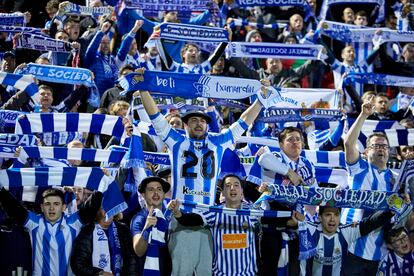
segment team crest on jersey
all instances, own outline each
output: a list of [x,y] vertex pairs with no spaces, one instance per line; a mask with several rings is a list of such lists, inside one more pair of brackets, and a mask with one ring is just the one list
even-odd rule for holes
[[341,254],[341,250],[338,246],[336,249],[335,247],[335,253],[337,254]]
[[245,230],[247,230],[249,226],[246,220],[244,223],[243,221],[242,228]]

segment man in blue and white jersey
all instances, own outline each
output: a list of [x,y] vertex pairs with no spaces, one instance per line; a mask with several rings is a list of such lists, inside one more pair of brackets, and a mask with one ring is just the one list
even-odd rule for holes
[[64,195],[62,191],[57,189],[48,189],[43,192],[41,206],[43,214],[38,215],[33,212],[26,210],[8,191],[1,187],[0,192],[0,201],[7,214],[28,230],[31,239],[32,247],[33,269],[33,275],[40,275],[44,276],[49,275],[73,275],[73,274],[68,264],[73,242],[81,229],[82,225],[93,220],[96,213],[101,205],[102,197],[102,193],[97,192],[85,202],[78,212],[76,212],[71,215],[64,215],[63,213],[66,207],[64,203]]
[[[300,155],[303,149],[304,143],[304,139],[301,129],[294,127],[286,127],[280,132],[279,137],[280,152],[265,153],[260,156],[258,163],[262,168],[263,173],[260,181],[266,181],[275,185],[293,185],[318,186],[315,174],[315,169],[313,163]],[[276,275],[278,267],[274,264],[278,264],[282,249],[282,232],[289,232],[288,219],[284,218],[261,218],[263,232],[260,244],[264,275]],[[297,239],[289,240],[289,253],[291,257],[288,263],[290,276],[298,273],[299,264],[297,261]],[[271,202],[266,202],[266,209],[279,210],[290,210],[295,207],[273,201]],[[314,208],[306,206],[305,209],[310,212],[310,216],[314,216]],[[298,205],[295,208],[303,214],[303,206]]]
[[[179,208],[179,201],[173,200],[168,207],[173,210],[173,214],[182,225],[190,226],[203,225],[209,226],[212,235],[214,251],[213,274],[223,276],[257,275],[258,271],[257,262],[257,250],[256,243],[258,227],[259,222],[257,217],[249,216],[242,216],[221,212],[204,211],[201,215],[194,213],[190,213],[182,214]],[[232,174],[228,174],[221,180],[222,194],[226,202],[221,207],[236,209],[249,209],[249,204],[243,202],[243,184],[240,178],[236,175]]]
[[[389,222],[393,215],[391,212],[378,212],[365,219],[358,225],[352,224],[340,225],[340,217],[341,209],[333,207],[325,207],[321,206],[319,209],[319,219],[320,223],[316,223],[305,221],[305,227],[309,232],[316,246],[317,252],[315,256],[306,260],[306,270],[301,272],[301,275],[310,275],[314,276],[331,275],[341,275],[342,263],[347,254],[349,244],[360,237],[365,235]],[[302,221],[306,218],[296,212],[292,215],[292,219],[297,223],[297,219]]]
[[[389,144],[387,136],[382,133],[375,133],[369,136],[367,140],[367,146],[365,150],[365,154],[367,160],[361,158],[360,154],[357,148],[357,140],[365,121],[374,111],[374,97],[370,97],[367,101],[362,104],[362,110],[354,123],[350,129],[344,142],[345,148],[345,156],[352,182],[349,184],[351,189],[362,190],[396,191],[398,186],[394,185],[395,179],[395,174],[387,167],[387,163],[389,156]],[[345,275],[375,275],[378,267],[378,264],[385,252],[383,245],[383,230],[377,230],[366,236],[360,238],[355,242],[350,245],[349,252],[344,271]],[[341,222],[346,223],[358,222],[369,214],[368,210],[354,209],[347,209],[343,211]]]
[[[207,127],[211,117],[200,111],[187,113],[183,118],[187,135],[182,134],[171,127],[162,115],[149,92],[141,90],[141,98],[145,109],[151,119],[157,134],[168,146],[170,155],[172,175],[172,198],[213,205],[215,199],[217,178],[219,174],[219,169],[224,151],[235,143],[253,122],[262,108],[261,102],[257,101],[252,105],[241,115],[239,120],[233,124],[226,130],[218,134],[208,133]],[[203,230],[199,227],[199,231],[193,231],[189,232],[172,222],[171,229],[174,233],[170,236],[169,247],[173,263],[174,263],[172,275],[192,275],[195,270],[200,275],[211,275],[212,256],[209,231]]]

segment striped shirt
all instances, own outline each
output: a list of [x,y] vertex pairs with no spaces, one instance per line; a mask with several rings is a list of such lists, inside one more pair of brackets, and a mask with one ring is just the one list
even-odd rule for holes
[[[355,64],[352,66],[350,66],[335,59],[334,63],[331,66],[331,67],[333,71],[335,88],[340,89],[342,89],[343,77],[344,73],[351,73],[349,72],[358,73],[366,73],[370,72],[369,67],[365,60],[361,63],[359,64]],[[364,90],[363,89],[363,84],[354,83],[353,86],[360,96],[362,96]],[[351,103],[350,102],[350,97],[348,97],[347,102]]]
[[410,252],[403,257],[398,256],[394,251],[390,251],[384,259],[380,263],[378,269],[378,274],[376,274],[380,276],[403,275],[414,275],[414,252]]
[[63,215],[60,221],[52,225],[51,223],[44,219],[43,215],[37,215],[30,211],[24,226],[29,232],[32,244],[33,264],[33,275],[43,275],[41,276],[51,275],[55,276],[72,275],[70,267],[68,264],[73,242],[79,232],[82,225],[80,221],[77,213],[73,214],[69,216]]
[[196,65],[191,64],[179,63],[175,61],[173,61],[173,63],[169,70],[173,72],[184,73],[201,74],[205,74],[211,70],[211,66],[210,61],[207,60],[200,64],[194,64]]
[[355,227],[351,224],[345,225],[340,225],[337,230],[336,233],[330,236],[323,233],[322,226],[320,223],[316,224],[311,222],[306,221],[306,225],[315,242],[317,243],[317,254],[306,262],[306,275],[312,276],[335,275],[341,275],[341,268],[343,260],[346,257],[348,249],[348,244],[360,237],[360,232],[359,227]]
[[[213,262],[213,275],[220,276],[229,276],[256,275],[258,271],[257,266],[255,233],[259,222],[257,217],[249,216],[241,216],[207,211],[202,214],[203,219],[206,225],[210,226],[213,240],[214,259]],[[242,208],[249,209],[245,204]]]
[[[394,173],[389,169],[380,172],[377,168],[365,160],[361,158],[356,163],[347,165],[352,179],[351,189],[360,190],[368,190],[391,191],[395,189],[394,185],[395,179]],[[360,238],[356,242],[351,244],[349,250],[351,253],[367,260],[372,260],[379,261],[385,252],[385,248],[382,248],[383,244],[383,230],[380,228]],[[342,211],[341,222],[346,223],[359,222],[364,217],[368,216],[370,212],[359,209],[353,209],[347,208]]]
[[234,143],[245,131],[248,127],[244,121],[239,120],[231,125],[230,128],[218,134],[212,133],[207,133],[205,138],[201,140],[195,140],[189,138],[172,128],[159,112],[156,115],[150,116],[157,134],[168,145],[171,163],[172,179],[172,198],[213,205],[215,199],[217,179],[222,158],[225,149],[232,148]]
[[[282,150],[281,152],[272,152],[283,164],[287,164],[290,168],[301,176],[307,186],[319,186],[316,179],[315,168],[312,162],[307,159],[307,158],[300,156],[297,162],[291,160]],[[288,177],[275,173],[277,174],[272,173],[272,175],[273,181],[269,181],[276,184],[283,185],[287,185],[291,183]],[[264,175],[266,178],[267,173],[265,171]],[[263,181],[267,181],[264,178]]]

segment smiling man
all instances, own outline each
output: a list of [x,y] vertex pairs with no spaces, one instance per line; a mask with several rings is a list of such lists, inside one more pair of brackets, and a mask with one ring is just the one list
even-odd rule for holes
[[[350,188],[357,190],[365,190],[394,191],[398,190],[398,186],[394,185],[395,181],[395,174],[387,167],[387,163],[389,156],[389,144],[387,136],[383,133],[374,133],[367,138],[367,145],[365,151],[366,160],[361,157],[357,147],[357,141],[365,121],[375,110],[375,97],[372,97],[362,104],[362,110],[354,123],[350,129],[344,142],[345,148],[345,157],[350,174],[353,179],[350,183]],[[350,245],[349,254],[346,260],[344,275],[375,275],[377,271],[379,262],[384,253],[383,244],[383,230],[373,232],[359,239]],[[348,209],[344,211],[341,222],[349,223],[359,221],[370,213],[361,209]]]
[[386,243],[389,251],[386,257],[381,262],[379,268],[378,275],[382,276],[385,275],[414,275],[414,256],[413,247],[410,242],[408,231],[404,228],[398,228],[396,229],[392,229],[386,233],[385,238]]

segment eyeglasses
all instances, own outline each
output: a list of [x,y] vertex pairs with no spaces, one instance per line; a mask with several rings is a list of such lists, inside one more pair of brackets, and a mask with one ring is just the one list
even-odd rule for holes
[[402,237],[391,242],[393,244],[391,245],[397,246],[395,245],[400,245],[404,242],[406,242],[410,239],[409,238],[405,233]]
[[373,144],[371,145],[367,148],[374,149],[389,149],[390,147],[388,145],[384,144]]
[[290,137],[285,140],[289,142],[289,143],[302,142],[302,139],[299,137]]

